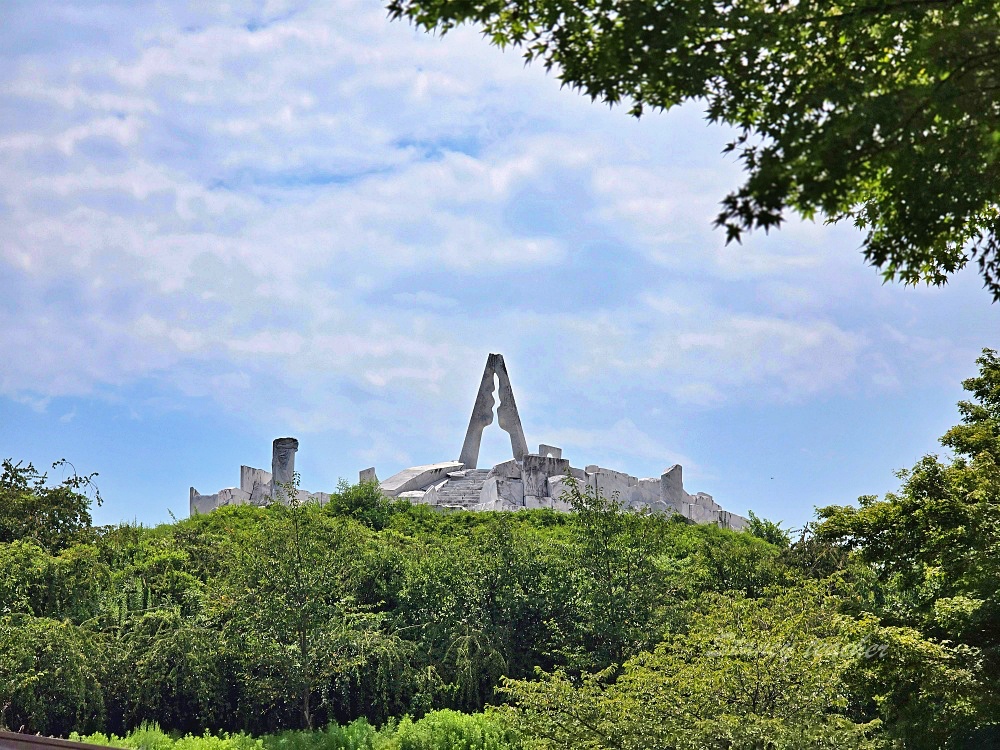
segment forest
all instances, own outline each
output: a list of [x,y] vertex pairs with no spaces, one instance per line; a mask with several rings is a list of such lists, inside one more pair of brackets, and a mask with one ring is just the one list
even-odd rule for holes
[[793,532],[755,515],[746,533],[689,523],[682,518],[624,512],[613,499],[577,488],[570,494],[576,512],[444,513],[383,498],[375,484],[340,485],[327,505],[234,506],[153,528],[127,524],[98,527],[91,522],[91,476],[53,485],[32,465],[4,460],[0,485],[0,728],[135,748],[310,750],[314,748],[853,748],[1000,748],[1000,356],[985,349],[959,408],[959,423],[942,437],[943,455],[930,454],[899,474],[898,492],[817,509],[813,522]]

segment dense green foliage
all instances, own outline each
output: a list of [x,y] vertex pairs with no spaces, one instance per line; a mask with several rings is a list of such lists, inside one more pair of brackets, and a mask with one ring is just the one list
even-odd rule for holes
[[[81,491],[93,487],[92,480],[97,474],[81,477],[74,472],[71,476],[58,485],[49,487],[46,483],[47,476],[38,472],[31,464],[24,466],[5,459],[0,467],[0,543],[32,540],[39,546],[55,552],[82,538],[92,521],[90,513],[90,499]],[[58,461],[53,468],[69,464],[65,461]],[[99,493],[96,502],[101,503]]]
[[151,529],[129,525],[93,528],[77,491],[47,488],[32,468],[5,462],[0,517],[20,534],[0,542],[0,726],[65,735],[73,731],[124,734],[153,721],[178,740],[146,728],[113,745],[178,750],[317,750],[329,748],[772,748],[962,749],[1000,747],[1000,357],[987,349],[960,409],[963,422],[942,438],[952,458],[926,457],[902,476],[902,489],[882,499],[862,497],[860,507],[825,507],[795,542],[779,525],[754,516],[747,533],[687,523],[683,518],[636,514],[588,489],[571,490],[575,512],[455,513],[387,501],[374,485],[342,486],[326,506],[231,507]]
[[[529,677],[535,669],[601,670],[655,644],[663,633],[677,628],[686,602],[705,592],[737,590],[751,597],[793,576],[774,547],[756,537],[664,518],[622,513],[615,504],[580,492],[575,516],[542,511],[513,514],[440,514],[426,507],[386,501],[375,485],[341,486],[326,506],[229,507],[153,529],[129,525],[74,529],[74,543],[41,545],[35,533],[0,544],[0,725],[58,734],[73,730],[122,732],[151,721],[172,732],[245,731],[257,734],[364,718],[377,725],[396,717],[443,709],[477,711],[501,698],[496,691],[503,677]],[[38,497],[56,497],[39,485]]]
[[144,726],[121,737],[100,733],[84,736],[74,734],[70,739],[132,750],[520,750],[522,744],[514,731],[505,727],[498,717],[481,714],[465,714],[446,709],[430,713],[416,721],[406,716],[401,720],[388,722],[379,730],[362,718],[345,725],[331,723],[322,731],[287,731],[257,739],[241,733],[218,737],[212,735],[172,737],[156,726]]
[[[851,606],[875,613],[885,623],[911,626],[938,643],[947,644],[952,665],[973,665],[986,681],[981,691],[962,706],[953,706],[951,710],[1000,717],[1000,485],[1000,356],[987,349],[979,359],[980,373],[962,384],[974,399],[958,403],[963,422],[946,433],[940,441],[954,453],[947,462],[934,455],[925,456],[912,470],[899,472],[902,488],[881,501],[874,497],[861,497],[860,508],[831,506],[819,510],[818,537],[849,551],[863,567],[867,580],[855,589],[857,600]],[[906,717],[915,710],[914,693],[927,689],[922,685],[896,686],[877,697],[894,716]],[[912,747],[932,747],[961,716],[948,714],[944,710],[929,735],[917,736],[900,723],[901,734]]]
[[632,115],[695,100],[705,105],[708,119],[736,127],[737,135],[728,148],[740,159],[747,175],[744,185],[724,198],[718,221],[732,240],[753,229],[779,226],[789,208],[808,218],[820,213],[832,220],[849,219],[867,231],[864,256],[889,278],[939,283],[973,256],[996,299],[1000,299],[1000,103],[1000,4],[995,0],[798,0],[389,0],[390,16],[408,18],[425,29],[444,31],[464,22],[475,24],[493,44],[522,46],[527,60],[540,60],[569,86],[610,104],[629,102]]

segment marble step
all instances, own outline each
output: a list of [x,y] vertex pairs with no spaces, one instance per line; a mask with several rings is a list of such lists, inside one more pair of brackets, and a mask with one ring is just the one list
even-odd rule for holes
[[460,477],[450,478],[447,483],[437,491],[442,500],[454,502],[473,503],[478,501],[489,470],[470,470]]

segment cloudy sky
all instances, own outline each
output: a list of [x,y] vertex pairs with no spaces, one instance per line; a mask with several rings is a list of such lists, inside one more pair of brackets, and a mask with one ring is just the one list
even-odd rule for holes
[[[383,478],[406,466],[456,458],[488,352],[504,353],[529,443],[559,444],[576,466],[595,463],[649,477],[680,461],[688,491],[708,491],[727,509],[802,525],[817,507],[895,488],[893,472],[940,448],[935,439],[956,420],[954,405],[982,347],[1000,347],[1000,313],[970,269],[942,289],[888,287],[859,257],[860,236],[849,227],[796,223],[729,248],[711,224],[721,198],[740,181],[737,166],[721,154],[728,132],[706,125],[697,105],[637,121],[561,88],[552,76],[488,45],[471,29],[434,37],[388,19],[378,2],[230,2],[208,12],[199,3],[6,2],[0,8],[0,455],[45,466],[65,456],[82,472],[96,472],[105,502],[96,520],[155,523],[186,515],[189,485],[208,493],[237,483],[240,463],[268,468],[273,437],[297,435],[303,487],[324,491],[372,464]],[[506,435],[494,426],[485,434],[481,464],[508,457]]]

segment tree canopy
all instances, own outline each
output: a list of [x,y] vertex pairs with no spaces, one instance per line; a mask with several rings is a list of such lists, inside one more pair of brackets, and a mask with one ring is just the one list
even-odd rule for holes
[[[979,359],[980,373],[962,383],[973,399],[959,402],[962,423],[949,430],[940,441],[956,455],[945,463],[932,454],[921,459],[913,469],[897,473],[903,482],[900,492],[888,494],[882,501],[874,497],[862,497],[860,508],[833,506],[819,509],[818,535],[855,551],[857,557],[871,567],[881,584],[869,605],[888,621],[912,623],[929,636],[976,650],[987,674],[1000,675],[1000,561],[995,553],[1000,543],[1000,359],[994,350],[985,350]],[[1000,689],[995,688],[985,693],[994,714],[1000,711]]]
[[866,232],[863,256],[889,280],[940,284],[970,260],[976,261],[987,288],[1000,300],[1000,19],[998,0],[721,0],[389,0],[390,15],[442,33],[462,23],[476,24],[495,45],[521,47],[527,60],[541,62],[567,85],[609,105],[626,104],[634,116],[694,100],[704,103],[708,120],[733,126],[737,134],[726,150],[735,153],[745,169],[746,181],[724,198],[717,221],[732,242],[751,230],[777,228],[791,210],[809,219],[820,215],[831,221],[850,220]]
[[[594,489],[571,484],[566,499],[576,512],[444,513],[382,496],[376,484],[341,485],[326,505],[231,506],[151,529],[132,525],[93,527],[79,476],[53,489],[32,468],[6,460],[0,489],[0,727],[47,733],[136,731],[118,746],[172,750],[320,750],[343,747],[389,750],[466,747],[470,750],[771,748],[775,750],[984,750],[1000,747],[1000,357],[985,349],[959,407],[961,422],[941,438],[951,457],[926,456],[901,476],[899,491],[852,506],[828,506],[793,540],[780,524],[754,516],[746,532],[690,523],[680,515],[632,513]],[[225,747],[207,734],[199,748],[150,734],[149,721],[170,732],[270,732],[342,724],[305,736],[276,735],[262,744],[242,733]]]

